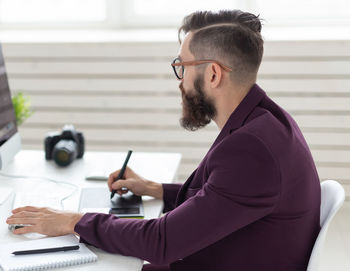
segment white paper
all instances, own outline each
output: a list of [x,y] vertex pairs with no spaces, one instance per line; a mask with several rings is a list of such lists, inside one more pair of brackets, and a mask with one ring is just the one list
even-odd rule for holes
[[[85,244],[79,244],[79,241],[75,235],[67,235],[65,236],[44,238],[36,240],[30,240],[22,242],[9,243],[0,245],[0,264],[4,271],[19,270],[40,270],[73,265],[96,261],[98,257],[86,247]],[[80,246],[79,250],[46,253],[25,255],[13,255],[12,252],[16,251],[58,247],[76,245]]]

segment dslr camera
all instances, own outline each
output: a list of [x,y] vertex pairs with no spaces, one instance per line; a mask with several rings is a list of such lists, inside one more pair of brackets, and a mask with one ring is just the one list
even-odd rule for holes
[[45,155],[46,160],[53,160],[60,166],[67,166],[71,163],[77,158],[82,158],[84,154],[84,150],[85,146],[83,134],[80,132],[76,131],[73,125],[64,125],[62,132],[53,132],[48,134],[44,141]]

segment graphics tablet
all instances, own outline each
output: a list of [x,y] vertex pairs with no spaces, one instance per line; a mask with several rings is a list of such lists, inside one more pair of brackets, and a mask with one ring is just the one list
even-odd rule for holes
[[144,212],[142,200],[142,197],[134,195],[130,190],[129,192],[120,196],[116,193],[112,200],[110,198],[110,192],[107,187],[99,188],[100,187],[94,188],[83,188],[81,192],[80,202],[79,209],[82,212],[100,212],[105,213],[114,214],[119,217],[124,218],[144,218]]

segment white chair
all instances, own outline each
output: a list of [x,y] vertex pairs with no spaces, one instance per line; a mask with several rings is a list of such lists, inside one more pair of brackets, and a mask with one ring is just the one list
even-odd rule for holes
[[322,248],[323,248],[328,228],[331,221],[344,202],[345,197],[345,193],[343,187],[337,182],[333,180],[326,180],[321,183],[321,198],[320,221],[321,229],[314,245],[309,261],[307,271],[317,271],[319,265],[321,253]]

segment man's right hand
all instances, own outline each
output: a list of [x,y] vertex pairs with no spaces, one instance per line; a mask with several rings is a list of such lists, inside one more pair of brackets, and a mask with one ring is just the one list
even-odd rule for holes
[[163,199],[163,189],[162,184],[154,182],[147,180],[142,177],[138,175],[131,169],[127,167],[124,174],[123,179],[118,179],[120,180],[114,182],[114,179],[119,175],[120,169],[110,174],[108,180],[108,187],[111,192],[113,188],[120,195],[127,193],[129,190],[136,195],[140,196],[145,195],[151,196],[159,199]]

